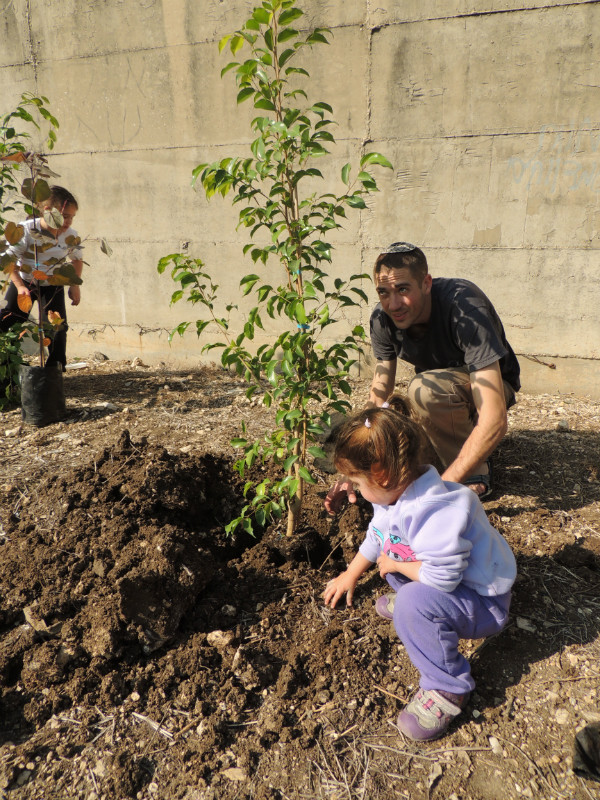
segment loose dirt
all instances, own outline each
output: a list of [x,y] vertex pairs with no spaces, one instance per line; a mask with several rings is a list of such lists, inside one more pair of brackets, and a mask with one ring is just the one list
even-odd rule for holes
[[[214,366],[179,373],[124,363],[92,361],[65,374],[68,415],[64,422],[40,429],[23,426],[18,409],[0,416],[0,798],[111,800],[355,799],[482,800],[600,798],[600,783],[573,771],[574,736],[583,726],[600,721],[599,694],[600,664],[600,404],[572,396],[522,396],[510,413],[510,430],[494,458],[496,494],[484,504],[489,517],[513,547],[519,567],[510,623],[498,638],[461,644],[472,661],[477,687],[470,704],[443,740],[421,746],[404,739],[393,725],[400,710],[419,680],[391,626],[374,614],[373,603],[386,587],[374,570],[362,578],[352,609],[327,610],[320,595],[327,580],[342,570],[359,545],[369,519],[369,506],[361,500],[332,519],[323,512],[323,500],[333,476],[317,471],[318,483],[308,490],[300,527],[293,539],[275,525],[259,539],[223,536],[223,527],[243,504],[243,481],[231,470],[235,454],[229,443],[244,420],[251,436],[262,436],[272,412],[245,397],[243,382]],[[356,379],[352,400],[357,409],[365,403],[367,381]]]

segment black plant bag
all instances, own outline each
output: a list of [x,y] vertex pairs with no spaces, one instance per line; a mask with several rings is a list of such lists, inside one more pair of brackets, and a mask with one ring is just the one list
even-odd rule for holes
[[62,368],[60,364],[52,364],[44,367],[24,365],[20,368],[20,377],[22,418],[25,422],[38,427],[42,427],[62,420],[66,414]]

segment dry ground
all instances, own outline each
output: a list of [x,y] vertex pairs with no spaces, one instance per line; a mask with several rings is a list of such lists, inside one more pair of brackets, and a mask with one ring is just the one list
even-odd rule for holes
[[[469,707],[442,741],[420,746],[403,739],[393,725],[398,711],[416,686],[416,674],[390,626],[373,613],[373,601],[385,588],[375,573],[363,577],[353,610],[328,611],[319,599],[324,583],[349,561],[367,526],[369,507],[361,501],[331,521],[321,503],[332,476],[320,472],[318,485],[309,491],[300,531],[291,541],[275,526],[259,540],[225,540],[221,529],[242,502],[241,483],[232,476],[230,439],[244,419],[252,435],[262,435],[270,413],[245,399],[243,382],[216,367],[174,373],[126,363],[93,362],[64,376],[69,414],[64,422],[40,430],[22,425],[18,410],[0,416],[0,682],[0,798],[218,800],[239,798],[312,799],[512,800],[520,797],[574,800],[600,797],[600,783],[572,771],[575,732],[599,720],[600,658],[600,404],[572,396],[522,396],[510,415],[510,430],[495,458],[496,492],[484,507],[516,553],[519,570],[510,625],[489,643],[465,643],[478,686]],[[366,381],[355,380],[353,402],[360,408],[367,394]]]

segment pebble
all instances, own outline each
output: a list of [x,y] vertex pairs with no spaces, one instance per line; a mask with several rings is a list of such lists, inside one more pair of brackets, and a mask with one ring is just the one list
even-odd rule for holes
[[503,750],[498,739],[496,737],[490,736],[489,739],[489,743],[493,753],[501,756],[503,755]]
[[235,638],[233,632],[229,631],[213,630],[207,634],[207,643],[219,649],[223,648],[231,644]]
[[31,776],[31,774],[32,774],[30,770],[24,769],[19,775],[17,779],[17,785],[21,786],[27,782]]
[[516,617],[516,623],[517,627],[523,630],[530,632],[535,633],[537,629],[530,621],[522,617]]
[[559,432],[567,432],[571,429],[570,428],[568,420],[560,419],[556,426],[556,430]]
[[6,429],[5,432],[5,437],[9,438],[18,437],[22,430],[22,426],[18,426],[18,427],[10,429]]
[[226,769],[222,773],[223,775],[233,781],[239,782],[246,781],[248,778],[246,773],[243,769],[235,767]]
[[103,403],[99,403],[96,407],[104,409],[110,411],[114,411],[118,410],[117,406],[112,403],[108,402],[101,402]]
[[556,722],[560,725],[564,725],[569,724],[570,716],[567,710],[561,708],[556,711],[555,718]]

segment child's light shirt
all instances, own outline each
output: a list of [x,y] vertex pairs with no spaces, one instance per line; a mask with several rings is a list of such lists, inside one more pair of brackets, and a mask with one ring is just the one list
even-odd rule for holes
[[[24,233],[20,241],[6,249],[7,253],[13,256],[19,266],[25,265],[32,271],[36,269],[49,275],[53,273],[54,269],[59,266],[58,262],[68,256],[70,260],[82,260],[82,249],[69,246],[66,241],[69,237],[77,237],[77,231],[70,227],[64,232],[59,234],[56,238],[52,235],[44,235],[42,240],[36,242],[38,246],[38,263],[36,264],[34,254],[34,239],[31,232],[34,227],[34,219],[18,223],[24,228]],[[31,272],[20,271],[19,274],[22,280],[28,284],[34,282]],[[38,233],[42,232],[39,223],[39,218],[35,227]]]
[[374,504],[374,515],[359,553],[374,563],[382,552],[397,561],[422,561],[418,581],[445,592],[452,592],[461,582],[483,596],[502,595],[510,590],[516,576],[516,562],[508,543],[489,522],[484,509],[474,491],[461,484],[443,481],[435,468],[430,465],[423,474],[408,487],[395,504],[386,506]]

